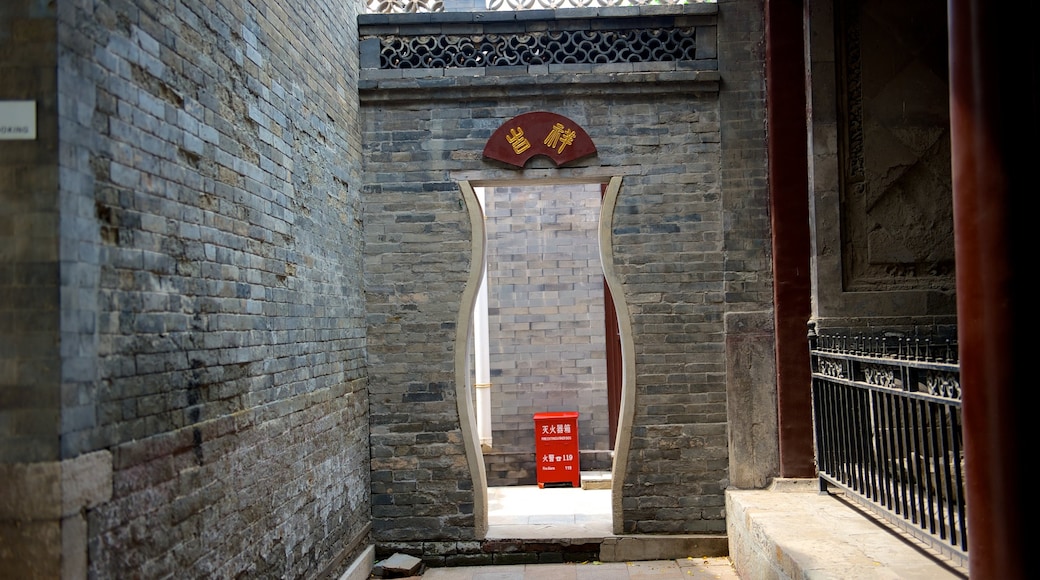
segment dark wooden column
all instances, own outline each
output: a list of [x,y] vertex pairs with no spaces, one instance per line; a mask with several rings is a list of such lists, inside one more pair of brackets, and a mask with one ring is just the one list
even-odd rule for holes
[[809,359],[806,324],[810,316],[810,260],[806,110],[806,73],[804,53],[802,0],[766,0],[766,65],[770,210],[771,215],[778,401],[780,476],[785,477],[815,477],[812,428]]
[[1035,156],[1038,125],[1038,64],[1031,20],[988,0],[950,0],[951,144],[952,148],[958,320],[963,398],[969,561],[971,578],[1025,579],[1026,514],[1033,498],[1026,496],[1026,467],[1034,462],[1031,445],[1036,436],[1026,432],[1026,413],[1032,410],[1027,391],[1036,381],[1028,373],[1028,351],[1036,341],[1028,334],[1036,321],[1024,285],[1037,264],[1028,231],[1035,219],[1030,207],[1038,193]]

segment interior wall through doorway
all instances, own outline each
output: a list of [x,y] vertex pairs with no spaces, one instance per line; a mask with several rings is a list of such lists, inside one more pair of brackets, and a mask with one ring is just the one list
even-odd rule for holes
[[489,485],[535,484],[533,415],[538,412],[579,411],[579,443],[583,470],[609,470],[611,466],[604,338],[603,272],[599,257],[598,232],[601,193],[599,184],[570,184],[566,185],[504,186],[484,188],[485,225],[487,230],[488,333],[490,350],[490,415],[493,445],[484,449]]

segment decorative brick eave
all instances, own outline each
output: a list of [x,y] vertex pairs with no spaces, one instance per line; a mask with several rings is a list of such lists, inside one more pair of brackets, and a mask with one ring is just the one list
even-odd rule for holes
[[[396,102],[496,98],[522,98],[530,96],[587,96],[601,94],[630,94],[652,92],[717,93],[719,89],[716,24],[717,6],[711,3],[680,6],[639,7],[501,12],[478,12],[360,16],[360,96],[363,102]],[[672,44],[672,51],[642,48],[617,40],[619,48],[642,51],[643,56],[630,58],[618,57],[605,63],[601,49],[559,48],[557,54],[533,60],[501,58],[467,59],[432,67],[449,59],[430,58],[392,67],[382,53],[389,38],[400,45],[426,49],[430,46],[445,46],[447,51],[469,42],[468,49],[479,51],[480,42],[502,42],[505,38],[529,39],[536,35],[602,35],[644,29],[635,41],[656,44],[658,36],[675,40],[678,29],[685,45]],[[409,51],[402,48],[401,58],[408,59]],[[556,62],[564,52],[567,62]]]

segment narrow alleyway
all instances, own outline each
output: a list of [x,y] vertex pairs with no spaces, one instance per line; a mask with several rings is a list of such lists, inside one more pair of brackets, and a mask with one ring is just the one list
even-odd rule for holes
[[[582,539],[612,537],[611,528],[610,489],[552,488],[541,489],[536,486],[489,487],[489,538],[557,539],[561,538]],[[573,563],[504,565],[427,568],[421,580],[706,580],[739,580],[729,559],[725,557],[706,558],[692,554],[681,559],[607,563],[594,561]],[[594,480],[610,475],[583,473],[583,481]]]

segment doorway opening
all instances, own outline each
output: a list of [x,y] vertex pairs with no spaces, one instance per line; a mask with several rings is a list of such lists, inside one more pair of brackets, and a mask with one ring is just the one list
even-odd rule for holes
[[[600,246],[609,243],[609,228],[604,229],[600,206],[607,184],[595,180],[579,183],[522,183],[473,185],[471,191],[480,209],[480,222],[486,231],[481,249],[485,271],[473,302],[467,371],[475,440],[479,441],[482,493],[476,499],[485,506],[490,537],[601,536],[611,534],[616,502],[610,485],[621,400],[621,350],[619,342],[609,362],[607,341],[621,336],[601,259],[611,255]],[[582,482],[581,488],[539,488],[533,417],[536,412],[577,411]],[[608,389],[608,371],[612,362],[615,388]],[[611,207],[621,181],[617,177]]]

